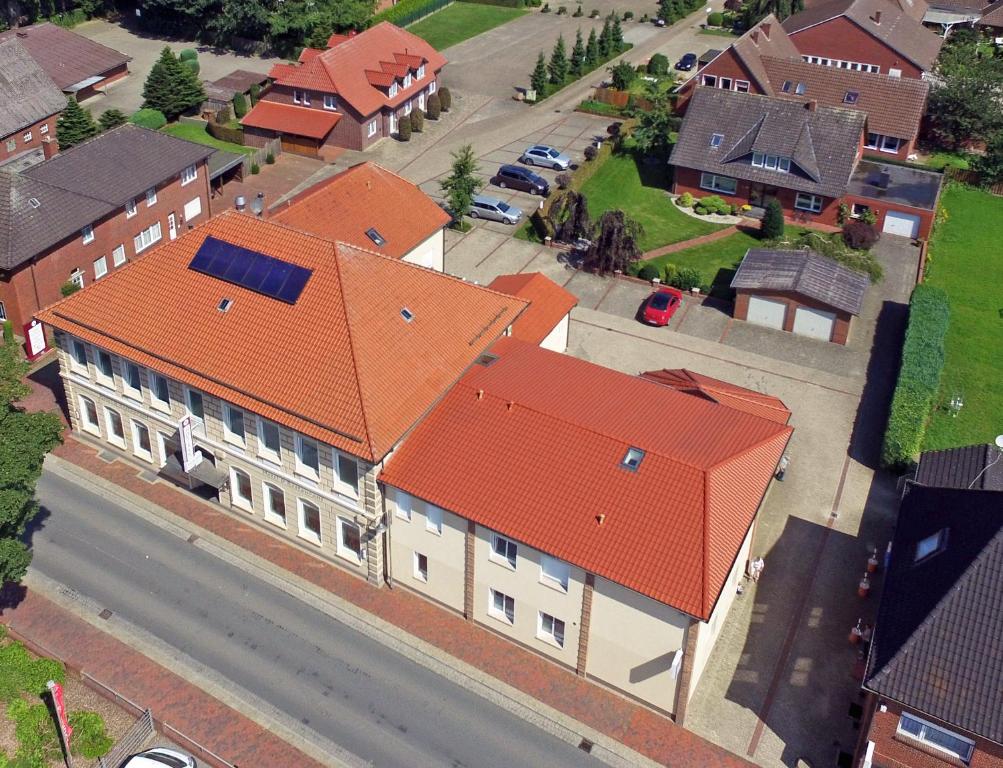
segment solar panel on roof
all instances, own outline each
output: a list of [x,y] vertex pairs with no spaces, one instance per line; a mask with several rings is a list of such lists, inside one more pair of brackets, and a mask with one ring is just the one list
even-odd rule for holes
[[290,304],[295,304],[312,274],[312,270],[285,262],[270,256],[223,241],[209,235],[199,248],[189,265],[189,269],[208,275]]

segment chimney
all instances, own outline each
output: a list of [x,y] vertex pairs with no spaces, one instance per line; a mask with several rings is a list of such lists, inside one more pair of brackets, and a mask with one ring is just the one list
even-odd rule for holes
[[606,516],[604,513],[600,513],[596,515],[596,520],[598,525],[602,526],[604,523]]
[[477,400],[481,400],[482,399],[484,394],[484,390],[483,389],[479,389],[476,394]]
[[889,185],[890,181],[890,173],[887,169],[883,169],[880,173],[877,180],[876,185],[881,189],[887,189]]
[[815,112],[817,109],[817,100],[811,99],[806,103],[805,107],[807,111],[811,112]]
[[508,411],[512,411],[514,407],[514,401],[509,401],[507,404],[507,409]]
[[768,40],[770,39],[771,23],[765,23],[760,26],[760,28],[765,39]]
[[53,140],[51,136],[47,136],[41,141],[44,159],[48,160],[58,154],[58,146],[57,142]]
[[875,24],[880,25],[882,12],[879,10],[874,12],[873,20]]

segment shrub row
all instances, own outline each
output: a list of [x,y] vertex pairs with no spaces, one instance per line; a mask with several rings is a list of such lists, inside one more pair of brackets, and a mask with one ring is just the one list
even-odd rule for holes
[[902,469],[913,464],[920,451],[927,424],[938,395],[945,354],[945,338],[949,323],[949,304],[947,295],[943,290],[921,283],[914,290],[910,300],[909,315],[900,368],[882,448],[881,460],[884,467]]
[[401,0],[397,4],[385,9],[373,17],[372,24],[376,24],[382,21],[388,21],[398,26],[404,27],[426,16],[451,4],[454,0]]
[[461,2],[489,5],[513,8],[523,8],[530,4],[524,1],[526,0],[458,0]]

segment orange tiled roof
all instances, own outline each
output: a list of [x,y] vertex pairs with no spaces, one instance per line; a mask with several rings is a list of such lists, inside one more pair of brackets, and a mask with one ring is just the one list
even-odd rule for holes
[[663,369],[640,374],[644,378],[686,393],[702,397],[722,405],[783,424],[788,424],[791,413],[781,399],[684,369]]
[[336,88],[327,71],[319,62],[320,55],[303,58],[301,64],[278,63],[274,65],[269,72],[269,77],[277,82],[290,87],[315,90],[323,92],[336,93]]
[[[357,165],[309,188],[293,198],[272,214],[272,219],[325,238],[372,250],[394,258],[402,258],[414,248],[448,224],[450,216],[414,184],[369,161]],[[370,228],[375,228],[386,242],[378,247],[365,233]]]
[[[311,61],[324,52],[324,49],[304,48],[299,55],[298,60],[301,63],[305,63]],[[295,67],[291,68],[295,70]]]
[[389,72],[370,70],[366,69],[365,72],[368,84],[379,87],[389,87],[396,79],[394,74]]
[[354,32],[349,34],[343,34],[333,33],[328,39],[327,44],[327,48],[332,48],[353,37],[355,33]]
[[[39,319],[126,358],[369,461],[379,461],[518,315],[526,303],[436,272],[297,231],[277,223],[230,211],[222,214],[40,313]],[[314,270],[296,304],[288,304],[189,269],[188,264],[208,236]],[[234,301],[225,314],[216,309],[224,297]],[[409,323],[400,314],[405,306],[414,314]]]
[[505,275],[499,276],[487,286],[494,290],[529,300],[530,306],[512,327],[512,336],[534,344],[540,344],[547,336],[578,303],[577,297],[563,288],[540,272]]
[[[407,439],[381,473],[383,481],[494,530],[701,619],[709,618],[792,432],[789,427],[512,338],[506,336],[490,348],[499,358],[488,366],[475,365]],[[630,446],[646,452],[635,472],[620,466]]]
[[341,113],[307,107],[295,106],[269,101],[260,101],[240,121],[241,125],[260,128],[317,139],[323,139],[341,118]]

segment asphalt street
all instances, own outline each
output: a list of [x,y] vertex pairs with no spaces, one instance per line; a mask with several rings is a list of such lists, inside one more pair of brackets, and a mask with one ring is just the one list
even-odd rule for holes
[[479,768],[523,766],[600,766],[598,760],[281,591],[142,519],[127,509],[47,471],[37,485],[42,509],[32,534],[33,570],[68,586],[202,664],[354,754],[378,766],[443,766]]

